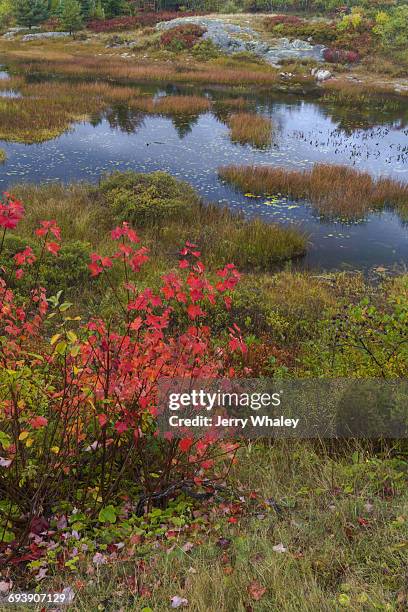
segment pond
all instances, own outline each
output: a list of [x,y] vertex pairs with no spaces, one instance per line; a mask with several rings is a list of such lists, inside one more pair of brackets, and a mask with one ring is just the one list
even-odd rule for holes
[[[0,143],[7,153],[8,160],[0,169],[0,189],[8,188],[15,182],[97,181],[104,172],[131,169],[143,172],[163,170],[191,183],[205,199],[269,221],[296,225],[311,237],[308,252],[302,261],[302,266],[319,270],[387,268],[404,264],[408,259],[408,226],[392,211],[368,214],[364,219],[348,222],[341,219],[324,219],[306,203],[298,203],[283,199],[246,197],[221,181],[217,175],[217,167],[230,164],[271,164],[293,168],[308,168],[316,162],[344,164],[378,175],[384,175],[408,182],[408,112],[404,110],[358,114],[354,111],[328,107],[315,99],[262,94],[253,99],[258,111],[271,117],[274,127],[271,147],[262,150],[231,142],[228,127],[211,111],[192,118],[167,118],[160,116],[149,116],[130,111],[125,107],[115,108],[89,121],[75,124],[70,131],[51,141],[40,144]],[[165,90],[154,89],[154,94],[180,93],[180,89],[169,85]],[[225,95],[216,90],[202,90],[202,94],[218,99]]]

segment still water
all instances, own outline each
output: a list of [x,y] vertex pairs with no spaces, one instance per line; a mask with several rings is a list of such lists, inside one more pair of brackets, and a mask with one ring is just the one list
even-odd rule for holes
[[[204,199],[242,211],[246,215],[260,217],[268,221],[295,225],[307,233],[310,240],[309,250],[302,263],[305,267],[326,270],[400,266],[408,262],[408,225],[391,211],[372,213],[357,221],[349,222],[339,219],[323,219],[310,205],[282,199],[247,197],[220,181],[217,175],[217,167],[229,164],[271,164],[293,168],[308,168],[316,162],[344,164],[369,172],[376,176],[385,175],[403,181],[408,181],[408,111],[378,113],[373,117],[328,107],[315,100],[294,98],[270,98],[266,95],[253,101],[258,111],[272,118],[274,128],[271,146],[263,150],[231,142],[228,128],[218,115],[208,112],[192,118],[168,118],[160,116],[145,116],[123,107],[114,109],[90,121],[75,124],[70,131],[49,142],[31,145],[0,142],[9,157],[6,164],[0,167],[0,189],[9,188],[15,182],[97,181],[104,172],[130,169],[142,172],[164,170],[192,184]],[[174,87],[155,92],[156,96],[176,92]],[[203,91],[204,95],[221,98],[219,92]]]

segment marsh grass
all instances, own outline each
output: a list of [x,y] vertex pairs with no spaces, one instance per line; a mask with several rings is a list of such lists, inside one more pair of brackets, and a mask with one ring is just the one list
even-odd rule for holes
[[4,164],[7,160],[7,154],[5,150],[4,149],[0,149],[0,164]]
[[27,143],[42,142],[56,137],[68,129],[73,122],[83,120],[94,114],[102,111],[110,104],[123,102],[139,92],[133,88],[116,86],[103,83],[89,83],[45,82],[37,83],[19,82],[19,88],[22,98],[0,98],[0,139]]
[[281,194],[297,200],[307,200],[321,213],[327,215],[340,215],[351,218],[359,217],[372,210],[387,207],[393,207],[402,213],[408,208],[408,185],[401,182],[385,178],[374,179],[367,173],[358,171],[346,166],[323,164],[316,164],[310,169],[301,171],[289,170],[281,167],[261,166],[228,166],[219,169],[219,176],[225,180],[233,184],[242,191],[257,194]]
[[178,96],[174,95],[172,96],[167,96],[157,99],[154,103],[153,108],[153,112],[156,112],[167,115],[179,114],[186,115],[203,113],[211,109],[211,102],[208,98],[195,95],[190,96],[184,95]]
[[236,112],[240,112],[247,111],[250,106],[249,100],[242,97],[238,97],[234,98],[228,98],[217,100],[214,104],[215,108],[221,111]]
[[[196,242],[203,253],[204,262],[212,269],[231,261],[244,270],[267,270],[284,260],[303,255],[306,249],[307,237],[297,230],[256,220],[247,220],[242,216],[228,209],[202,203],[190,186],[176,181],[176,188],[179,192],[178,198],[184,202],[183,206],[174,207],[166,218],[154,212],[159,200],[155,199],[158,185],[165,189],[163,173],[158,173],[162,177],[158,183],[155,178],[140,191],[140,221],[138,222],[137,203],[133,213],[134,219],[132,223],[151,250],[153,262],[166,261],[174,263],[174,257],[180,247],[187,240]],[[64,240],[70,241],[79,240],[89,243],[96,249],[104,247],[109,230],[118,222],[118,209],[110,206],[104,194],[99,187],[83,183],[66,186],[61,184],[39,185],[16,185],[12,192],[26,203],[27,213],[20,230],[23,236],[29,237],[42,218],[55,218],[61,226]],[[151,200],[151,214],[146,218],[146,208]],[[154,175],[135,175],[155,177]]]
[[237,142],[241,144],[250,144],[257,148],[261,149],[270,146],[272,135],[272,122],[270,118],[252,113],[244,112],[232,113],[227,119],[227,123],[230,129],[230,133],[232,142]]
[[339,80],[331,80],[324,83],[323,88],[324,94],[322,98],[324,102],[331,102],[340,106],[375,109],[383,111],[390,111],[395,110],[401,107],[401,103],[406,102],[406,97],[402,91],[398,94],[386,84],[382,85],[377,82],[352,82],[348,80],[343,79]]
[[[67,54],[63,58],[63,53],[54,55],[44,54],[43,58],[33,56],[29,57],[21,52],[13,57],[19,60],[18,69],[29,73],[69,75],[77,79],[112,79],[123,84],[149,82],[163,82],[221,84],[238,86],[247,84],[270,85],[278,81],[278,72],[269,66],[263,65],[246,64],[237,60],[227,66],[210,61],[203,64],[196,62],[183,63],[146,60],[135,63],[127,61],[117,57],[97,57],[86,55],[75,55]],[[29,63],[24,62],[25,58]]]
[[103,242],[107,233],[111,228],[113,221],[98,195],[97,190],[87,183],[75,183],[68,185],[60,183],[52,183],[48,184],[22,184],[13,186],[12,193],[24,202],[26,214],[19,228],[19,233],[30,238],[42,219],[49,218],[57,219],[65,242],[78,240],[89,243],[95,247]]

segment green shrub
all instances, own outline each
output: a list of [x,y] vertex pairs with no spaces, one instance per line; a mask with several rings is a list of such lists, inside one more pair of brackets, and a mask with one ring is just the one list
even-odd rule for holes
[[201,61],[207,61],[219,57],[221,53],[217,46],[209,39],[202,40],[193,46],[192,53],[195,58]]
[[[57,258],[47,253],[43,255],[39,269],[37,263],[40,256],[38,245],[31,239],[27,239],[15,234],[8,233],[5,238],[2,255],[0,259],[0,267],[7,265],[7,270],[10,286],[16,289],[18,293],[25,292],[37,285],[48,285],[50,295],[60,290],[65,292],[74,290],[83,291],[85,287],[91,283],[88,267],[89,259],[89,244],[79,241],[68,242],[62,245]],[[14,269],[10,268],[10,262],[17,253],[23,251],[28,245],[32,248],[37,260],[32,267],[25,267],[25,273],[21,280],[17,280],[14,275]]]
[[149,174],[140,174],[132,172],[116,173],[104,179],[100,184],[100,188],[114,217],[117,222],[127,221],[137,228],[149,225],[156,225],[166,220],[177,218],[188,218],[192,203],[199,201],[191,186],[178,180],[163,172],[156,172]]

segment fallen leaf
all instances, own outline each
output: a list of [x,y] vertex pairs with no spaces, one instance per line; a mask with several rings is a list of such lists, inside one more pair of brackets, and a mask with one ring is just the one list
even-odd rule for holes
[[253,581],[247,588],[248,593],[251,597],[253,600],[258,601],[262,598],[266,591],[266,588],[261,586],[258,581]]
[[222,538],[221,536],[216,543],[220,548],[225,549],[229,548],[231,544],[231,540],[226,538]]

